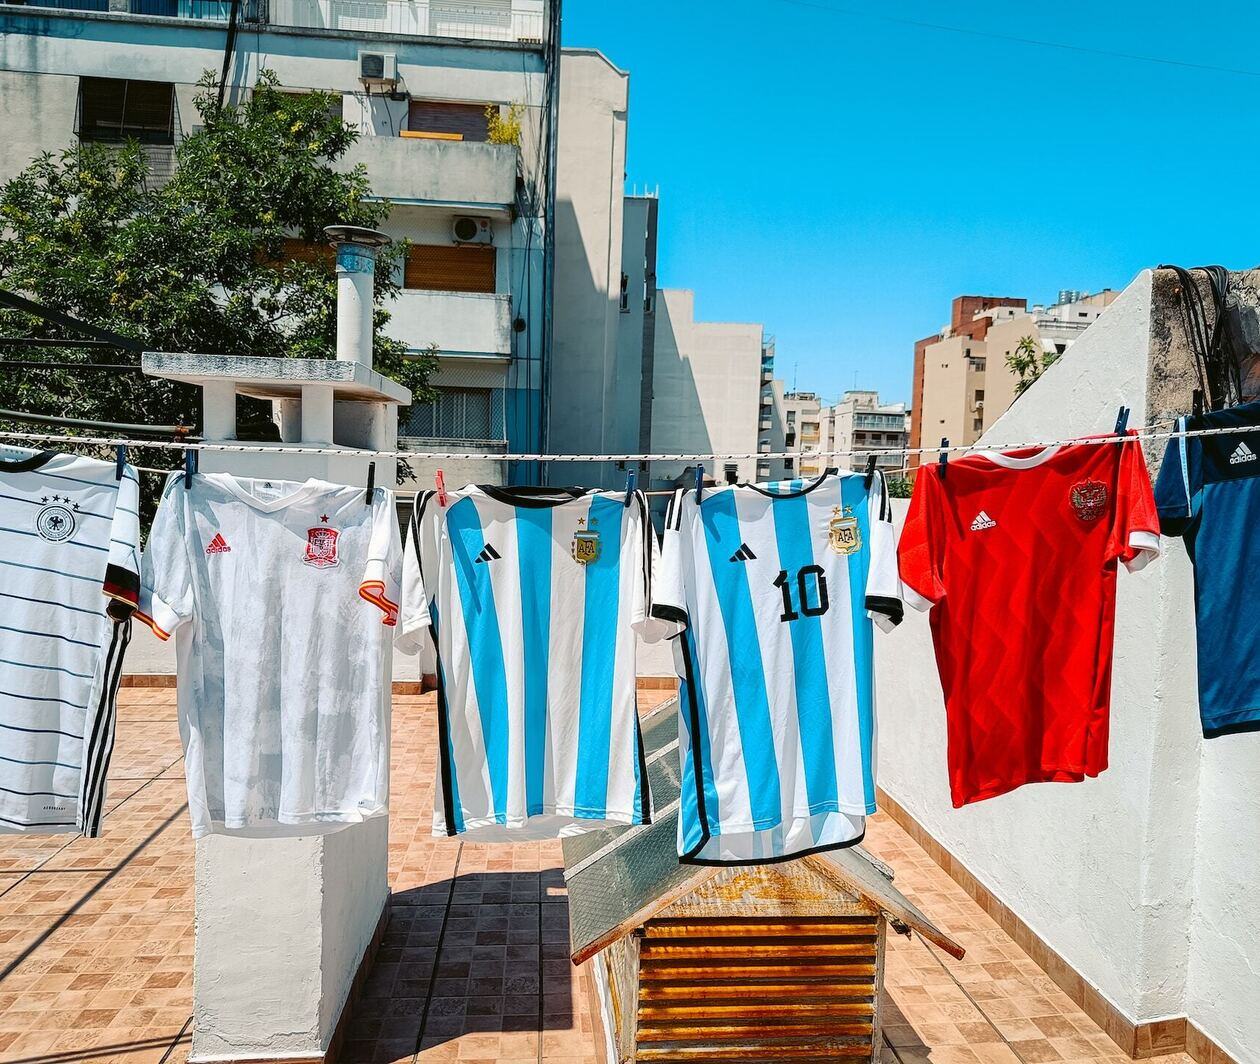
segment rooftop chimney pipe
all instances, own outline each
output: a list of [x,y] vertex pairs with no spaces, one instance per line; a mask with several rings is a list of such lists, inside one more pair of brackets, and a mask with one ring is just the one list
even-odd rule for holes
[[336,250],[337,296],[337,360],[360,362],[370,368],[372,364],[373,334],[373,306],[374,272],[378,249],[390,243],[390,238],[381,232],[368,228],[346,225],[325,226],[324,233]]

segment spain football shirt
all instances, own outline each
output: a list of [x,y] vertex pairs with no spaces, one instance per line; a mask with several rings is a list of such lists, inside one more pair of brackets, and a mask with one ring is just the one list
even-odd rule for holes
[[908,603],[931,611],[931,625],[947,715],[949,779],[954,806],[994,797],[1031,782],[1076,782],[1103,772],[1107,764],[1117,562],[1135,571],[1159,553],[1158,525],[1148,472],[1137,440],[1121,443],[1056,446],[1003,453],[986,451],[949,461],[944,474],[934,461],[920,467],[899,548],[899,565]]
[[114,743],[117,691],[139,588],[138,478],[135,469],[125,464],[120,475],[116,463],[71,455],[0,446],[0,833],[100,833],[106,790],[106,775]]
[[399,648],[422,653],[422,671],[438,676],[439,769],[433,823],[434,835],[462,835],[476,841],[514,841],[570,835],[597,828],[650,822],[651,804],[636,711],[636,649],[639,636],[656,640],[673,628],[649,617],[658,547],[643,495],[596,491],[472,486],[449,494],[444,507],[432,491],[418,497],[406,544]]
[[1260,727],[1260,626],[1256,622],[1255,590],[1260,584],[1260,401],[1178,420],[1178,431],[1237,427],[1243,432],[1169,440],[1154,492],[1163,534],[1182,537],[1194,567],[1200,715],[1204,734],[1208,737]]
[[680,687],[680,769],[682,777],[678,851],[683,861],[714,864],[771,862],[857,842],[864,835],[866,815],[875,811],[874,744],[873,623],[890,630],[902,617],[891,512],[882,477],[848,473],[812,479],[705,489],[699,502],[691,490],[677,492],[667,513],[660,583],[654,597],[656,614],[686,627],[674,644]]
[[384,814],[387,808],[391,646],[398,608],[401,543],[392,493],[377,487],[369,505],[361,488],[309,480],[299,483],[199,472],[185,489],[182,473],[169,478],[145,550],[139,617],[162,639],[176,637],[178,711],[193,836],[221,833],[255,836],[312,834]]

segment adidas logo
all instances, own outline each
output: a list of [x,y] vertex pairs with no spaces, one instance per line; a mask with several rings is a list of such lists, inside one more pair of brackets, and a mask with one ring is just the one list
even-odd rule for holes
[[996,526],[997,522],[990,517],[985,511],[981,510],[974,519],[970,526],[971,531],[978,531],[988,529]]
[[1233,465],[1256,461],[1257,457],[1256,453],[1249,448],[1245,441],[1240,441],[1238,445],[1232,453],[1229,459],[1230,464]]
[[226,553],[232,550],[220,532],[215,534],[205,551],[206,555]]
[[742,543],[730,559],[731,562],[741,562],[755,559],[756,555],[746,543]]
[[487,563],[493,560],[498,560],[501,556],[492,545],[487,544],[474,560],[479,563]]

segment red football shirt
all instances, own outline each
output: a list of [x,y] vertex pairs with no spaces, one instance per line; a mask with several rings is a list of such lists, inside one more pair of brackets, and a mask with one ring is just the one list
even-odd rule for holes
[[943,478],[935,461],[920,466],[898,553],[906,600],[929,610],[938,666],[946,702],[950,785],[955,807],[996,796],[1031,782],[1078,782],[1106,769],[1117,562],[1134,571],[1159,554],[1158,521],[1149,478],[1138,442],[977,453],[949,462]]

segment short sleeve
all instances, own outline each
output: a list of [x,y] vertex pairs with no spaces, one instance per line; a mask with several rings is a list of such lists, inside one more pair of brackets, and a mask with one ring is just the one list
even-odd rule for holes
[[1131,433],[1129,438],[1119,445],[1121,451],[1112,542],[1112,555],[1117,558],[1132,572],[1138,571],[1160,554],[1159,522],[1149,474],[1141,447],[1135,435]]
[[653,584],[650,609],[651,617],[670,626],[669,636],[677,635],[687,627],[689,622],[683,574],[683,556],[684,542],[682,529],[685,489],[679,489],[673,495],[668,506],[659,557],[659,566]]
[[436,650],[432,636],[431,596],[436,590],[428,584],[428,580],[436,580],[436,567],[438,563],[436,539],[440,512],[435,491],[417,495],[408,526],[403,561],[399,621],[395,642],[400,652],[408,654],[421,653],[421,672],[429,674],[436,673]]
[[631,498],[630,510],[635,515],[632,547],[634,555],[639,561],[640,571],[634,583],[635,593],[631,619],[632,626],[646,642],[653,643],[676,636],[683,628],[678,622],[655,616],[653,610],[661,568],[661,553],[655,530],[651,522],[646,496],[637,490]]
[[927,610],[944,599],[946,592],[943,573],[943,561],[946,551],[943,491],[938,481],[935,466],[922,464],[918,470],[907,516],[898,546],[898,567],[904,600],[919,610]]
[[385,489],[376,489],[372,504],[372,525],[368,558],[359,588],[360,597],[375,606],[382,612],[382,624],[393,627],[398,624],[402,561],[402,548],[393,493]]
[[168,478],[149,536],[143,558],[139,603],[134,615],[142,621],[161,639],[166,640],[182,624],[193,617],[194,607],[191,571],[188,560],[186,537],[186,513],[182,473],[174,473]]
[[[1195,481],[1200,473],[1190,453],[1191,447],[1197,446],[1197,441],[1180,436],[1168,441],[1154,490],[1155,501],[1161,533],[1168,536],[1181,536],[1188,532],[1194,520],[1200,487]],[[1187,422],[1184,417],[1178,419],[1174,427],[1177,432],[1186,432]]]
[[890,631],[902,621],[904,609],[896,552],[896,537],[885,479],[881,473],[875,472],[868,498],[868,527],[870,531],[869,564],[865,597],[866,614],[884,631]]
[[105,577],[102,590],[109,599],[108,612],[115,620],[124,620],[132,616],[139,603],[142,566],[140,551],[139,486],[137,470],[126,464],[120,480],[111,525],[109,550]]

